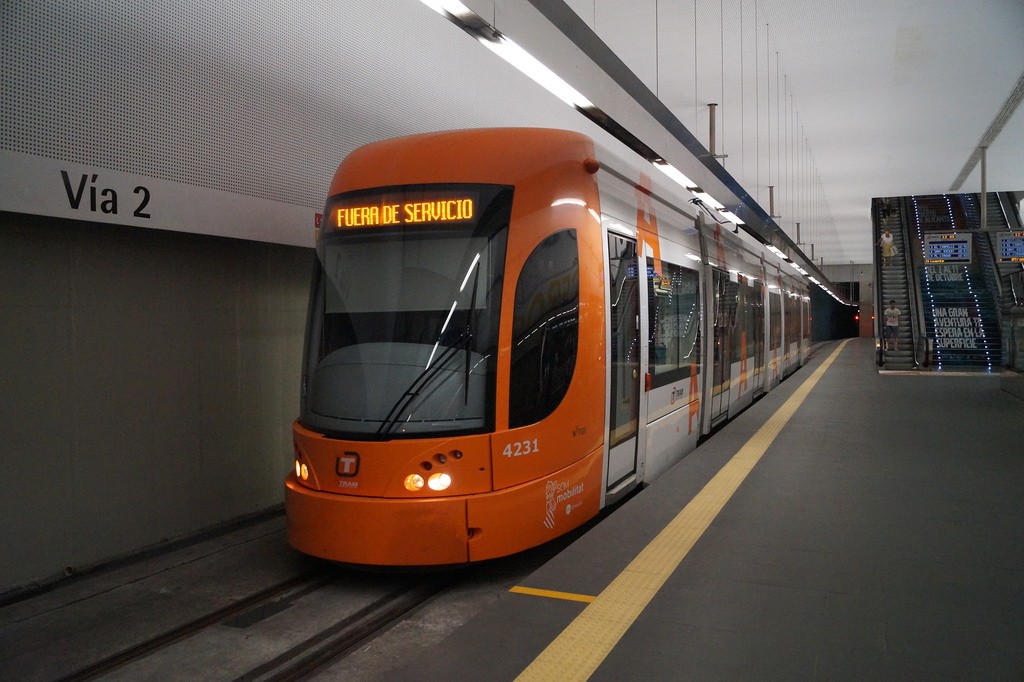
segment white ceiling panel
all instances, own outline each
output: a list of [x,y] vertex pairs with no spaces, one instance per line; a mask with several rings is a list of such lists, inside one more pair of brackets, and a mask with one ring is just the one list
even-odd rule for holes
[[[5,90],[0,151],[44,157],[312,208],[318,207],[334,165],[357,144],[402,134],[463,127],[521,125],[572,128],[600,137],[603,132],[419,0],[308,0],[300,5],[164,0],[129,5],[108,0],[94,3],[4,3],[0,12]],[[545,53],[548,67],[604,104],[622,126],[643,128],[642,140],[660,151],[677,140],[634,101],[603,71],[596,78],[584,52],[550,26],[537,26],[538,7],[568,7],[706,148],[710,145],[709,103],[716,103],[717,151],[723,167],[767,213],[770,186],[774,187],[776,222],[793,239],[799,221],[802,240],[825,265],[871,261],[870,205],[872,197],[949,192],[1024,76],[1024,0],[565,0],[465,0],[481,17],[514,40]],[[987,150],[987,189],[1024,191],[1024,113],[1017,108]],[[701,182],[718,178],[691,152],[668,160]],[[980,191],[981,167],[970,167],[958,191]]]
[[[816,242],[816,254],[826,263],[867,262],[871,260],[870,205],[871,197],[948,192],[1024,73],[1024,3],[1019,0],[876,0],[813,2],[792,0],[571,0],[567,3],[707,147],[708,139],[707,103],[718,103],[717,152],[729,155],[721,164],[767,209],[768,184],[774,185],[779,225],[793,236],[796,221]],[[1017,110],[987,152],[987,190],[1024,190],[1024,115]],[[968,192],[981,190],[981,169],[977,166],[957,190]]]

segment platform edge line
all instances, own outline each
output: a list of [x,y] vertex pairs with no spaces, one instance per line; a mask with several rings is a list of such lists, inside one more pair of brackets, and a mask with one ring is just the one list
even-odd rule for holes
[[812,373],[704,487],[629,564],[516,678],[517,682],[532,680],[586,680],[592,675],[719,513],[850,340],[847,339]]
[[593,602],[597,597],[593,595],[589,595],[527,587],[518,585],[510,588],[508,592],[519,594],[556,599],[570,601],[589,603]]

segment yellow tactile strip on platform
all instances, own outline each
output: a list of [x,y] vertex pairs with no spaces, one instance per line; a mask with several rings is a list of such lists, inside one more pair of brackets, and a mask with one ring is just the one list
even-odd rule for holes
[[597,668],[658,591],[732,496],[847,343],[847,339],[825,360],[690,502],[519,676],[517,680],[586,680]]

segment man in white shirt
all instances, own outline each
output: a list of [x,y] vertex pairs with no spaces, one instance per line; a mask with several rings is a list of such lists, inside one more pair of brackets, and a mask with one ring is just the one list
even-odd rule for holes
[[884,310],[884,322],[883,338],[885,346],[885,350],[889,350],[889,340],[892,339],[894,351],[898,351],[898,336],[899,320],[901,312],[896,306],[894,300],[890,300],[889,307]]

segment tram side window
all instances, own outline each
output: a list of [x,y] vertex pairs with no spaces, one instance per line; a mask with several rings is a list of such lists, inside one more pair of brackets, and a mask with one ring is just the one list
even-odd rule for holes
[[769,317],[770,321],[770,349],[775,350],[781,347],[782,340],[782,332],[781,325],[782,321],[781,308],[782,302],[780,293],[769,293],[769,299],[770,313]]
[[567,229],[548,236],[527,258],[517,282],[514,305],[509,406],[509,426],[514,428],[534,423],[550,415],[561,402],[567,392],[574,370],[578,347],[579,296],[579,259],[576,229]]
[[754,355],[754,345],[757,341],[757,318],[763,311],[759,310],[762,306],[759,299],[759,290],[752,285],[749,279],[739,274],[736,289],[736,298],[737,304],[735,329],[739,332],[732,335],[732,359],[736,360]]
[[690,376],[691,368],[700,365],[700,318],[699,279],[698,272],[665,262],[657,264],[650,257],[647,261],[648,274],[649,356],[649,368],[652,378],[652,387],[658,387]]
[[799,299],[793,295],[788,295],[786,299],[786,308],[785,312],[786,328],[786,344],[797,343],[800,337],[800,317],[799,313],[800,309],[799,303]]
[[801,309],[803,324],[803,340],[808,341],[809,342],[811,338],[812,322],[810,315],[810,310],[809,303],[804,299],[801,304]]

